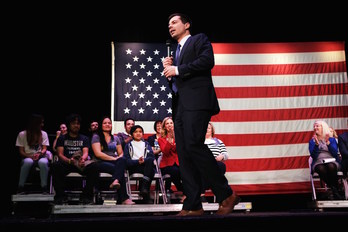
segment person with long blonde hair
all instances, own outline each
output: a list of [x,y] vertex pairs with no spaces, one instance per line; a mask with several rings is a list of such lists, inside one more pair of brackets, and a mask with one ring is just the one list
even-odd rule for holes
[[[178,191],[183,191],[181,175],[180,176],[179,163],[178,154],[177,152],[174,131],[174,123],[171,117],[167,117],[163,119],[162,123],[161,136],[158,140],[159,145],[162,152],[161,162],[160,160],[159,166],[163,175],[168,174],[171,176],[171,180],[175,186]],[[166,190],[170,190],[171,182],[167,181],[166,184]]]
[[313,126],[314,133],[309,142],[309,151],[311,156],[313,160],[311,166],[311,171],[318,173],[320,178],[329,186],[332,191],[330,192],[328,197],[330,200],[337,199],[342,199],[338,191],[338,179],[337,172],[340,168],[341,165],[338,153],[338,145],[335,138],[330,136],[330,129],[328,125],[325,121],[321,120],[316,120]]

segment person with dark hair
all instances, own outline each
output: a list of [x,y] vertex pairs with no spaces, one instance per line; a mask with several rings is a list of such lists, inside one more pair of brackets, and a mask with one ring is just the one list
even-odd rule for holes
[[167,79],[173,95],[172,100],[173,117],[175,126],[175,136],[180,165],[180,171],[183,183],[185,198],[183,207],[178,216],[197,215],[202,215],[204,212],[200,196],[201,190],[201,178],[203,178],[209,183],[219,205],[216,214],[221,215],[230,214],[233,210],[235,205],[239,203],[240,198],[230,187],[226,178],[220,171],[216,161],[210,149],[204,144],[207,127],[212,116],[218,114],[220,110],[218,102],[213,84],[211,70],[215,65],[213,49],[208,37],[202,33],[191,36],[191,28],[192,24],[191,20],[187,15],[180,13],[174,13],[169,16],[168,21],[168,27],[170,36],[178,43],[176,49],[175,57],[167,57],[163,59],[164,75]]
[[59,160],[53,163],[52,165],[53,185],[56,193],[54,199],[55,204],[63,204],[67,202],[67,196],[65,192],[65,181],[66,175],[72,172],[76,172],[86,176],[86,184],[81,195],[80,200],[82,204],[94,204],[94,188],[99,177],[98,168],[96,162],[87,162],[90,143],[89,139],[87,136],[80,134],[81,118],[79,114],[72,114],[67,117],[66,124],[68,128],[68,133],[59,137],[57,143],[56,148]]
[[20,174],[17,193],[19,194],[24,193],[24,186],[27,179],[29,175],[30,171],[34,166],[38,166],[40,170],[41,187],[43,193],[48,193],[48,188],[49,162],[49,158],[48,156],[49,152],[47,149],[49,145],[49,141],[47,133],[44,131],[42,129],[44,122],[44,116],[37,114],[32,114],[30,117],[25,130],[21,131],[18,135],[16,141],[16,146],[18,147],[18,151],[22,159],[21,162]]
[[150,145],[147,141],[143,139],[144,132],[143,128],[139,125],[135,125],[130,129],[130,133],[133,139],[125,145],[124,154],[125,159],[126,157],[127,163],[127,169],[129,170],[129,174],[136,173],[143,173],[143,178],[140,184],[140,194],[143,198],[145,202],[149,202],[149,195],[150,191],[151,183],[154,178],[155,172],[155,163],[154,165],[155,158],[154,154]]
[[56,131],[56,136],[54,141],[53,142],[52,149],[54,152],[55,154],[56,152],[56,145],[57,141],[61,134],[62,135],[63,135],[67,133],[67,127],[65,123],[61,123],[59,127],[59,129],[60,130]]
[[135,204],[129,197],[127,193],[125,180],[124,175],[126,167],[126,160],[123,156],[123,152],[121,144],[117,136],[112,135],[112,121],[110,117],[106,116],[102,119],[100,128],[94,133],[91,141],[94,155],[97,162],[99,171],[111,174],[113,180],[109,187],[116,190],[117,198],[117,204],[121,204],[128,205]]
[[[99,122],[97,120],[91,119],[93,120],[90,120],[89,124],[88,133],[88,137],[90,141],[91,141],[94,134],[98,132],[99,126]],[[90,146],[89,151],[88,159],[93,159],[94,156],[92,146],[91,148]]]
[[97,130],[98,132],[99,124],[97,120],[91,120],[89,126],[88,130],[90,134],[90,137],[92,137],[95,132],[96,134]]
[[152,135],[147,138],[147,140],[150,144],[153,150],[154,154],[156,157],[157,158],[161,155],[161,151],[160,147],[158,143],[158,140],[161,136],[162,120],[156,120],[154,123],[154,128],[155,134]]
[[[348,131],[343,133],[342,133],[338,135],[338,144],[339,152],[341,156],[342,171],[344,174],[344,175],[348,176]],[[347,121],[347,129],[348,127],[348,119]]]
[[132,137],[130,133],[130,129],[135,125],[135,120],[132,118],[128,118],[124,120],[124,132],[121,132],[117,133],[117,135],[121,142],[122,148],[124,150],[126,144],[132,140]]

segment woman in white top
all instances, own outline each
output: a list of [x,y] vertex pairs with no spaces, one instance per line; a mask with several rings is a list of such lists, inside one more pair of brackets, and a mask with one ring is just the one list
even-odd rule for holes
[[24,185],[29,175],[30,171],[35,164],[39,167],[40,171],[41,186],[43,193],[48,193],[48,189],[47,185],[48,181],[49,165],[49,160],[46,156],[51,156],[51,153],[46,149],[49,145],[49,141],[47,133],[45,131],[41,130],[43,126],[44,120],[42,115],[32,114],[28,122],[26,130],[21,131],[18,135],[16,141],[16,145],[18,148],[19,153],[22,159],[17,194],[21,194],[24,193]]

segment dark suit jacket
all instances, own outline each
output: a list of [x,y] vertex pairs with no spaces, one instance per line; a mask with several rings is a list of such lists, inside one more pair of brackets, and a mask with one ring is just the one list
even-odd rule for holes
[[[176,76],[176,83],[178,90],[178,94],[181,100],[180,103],[183,104],[186,109],[191,110],[207,110],[212,112],[212,115],[219,113],[220,109],[218,103],[214,87],[212,81],[211,70],[214,66],[214,56],[212,46],[208,38],[205,34],[197,34],[189,37],[181,50],[178,64],[179,76]],[[175,112],[176,97],[174,94],[173,99],[173,109]]]
[[341,155],[343,160],[344,160],[348,159],[348,132],[345,132],[341,134],[338,137],[338,141],[339,151]]

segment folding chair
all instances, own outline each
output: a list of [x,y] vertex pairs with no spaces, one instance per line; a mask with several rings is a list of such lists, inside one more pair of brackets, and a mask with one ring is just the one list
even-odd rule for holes
[[[67,194],[69,202],[70,201],[79,201],[82,191],[86,184],[86,177],[77,172],[72,172],[66,175],[66,186],[65,193]],[[59,158],[58,157],[56,154],[53,158],[53,162],[57,162]]]
[[[309,162],[308,160],[309,165],[310,179],[312,191],[312,199],[313,201],[317,201],[317,193],[322,192],[326,192],[330,189],[323,180],[320,179],[319,174],[315,172],[313,174],[311,170],[311,165],[313,160],[312,157],[309,157]],[[345,195],[345,199],[347,200],[348,198],[348,188],[347,177],[345,176],[344,175],[342,171],[337,171],[338,180],[341,187],[342,188]]]
[[110,189],[110,184],[112,181],[112,175],[108,173],[102,172],[99,173],[99,178],[98,187],[96,193],[96,203],[99,204],[116,204],[117,200],[116,194],[114,189]]
[[[141,173],[135,173],[129,174],[129,170],[126,170],[125,175],[127,188],[127,192],[131,200],[142,200],[142,198],[139,193],[139,184],[141,180],[142,180],[144,175]],[[163,203],[163,204],[167,204],[168,202],[163,179],[160,169],[158,167],[156,159],[154,162],[156,171],[153,180],[156,182],[154,192],[154,204],[159,204],[160,195],[162,195]],[[156,187],[159,186],[159,188]]]

